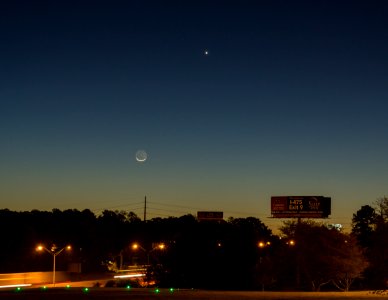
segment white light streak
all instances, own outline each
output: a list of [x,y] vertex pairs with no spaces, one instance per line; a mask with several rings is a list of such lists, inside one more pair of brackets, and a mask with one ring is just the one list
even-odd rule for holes
[[22,287],[27,287],[33,285],[31,284],[15,284],[13,285],[6,285],[0,286],[0,288],[7,288]]
[[142,277],[146,276],[146,274],[140,273],[139,274],[135,274],[121,275],[117,275],[113,277],[115,278],[131,278]]

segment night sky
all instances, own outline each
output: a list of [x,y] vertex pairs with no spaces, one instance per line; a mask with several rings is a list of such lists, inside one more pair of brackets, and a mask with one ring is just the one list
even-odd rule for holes
[[[362,206],[388,194],[388,1],[167,1],[16,1],[0,1],[0,208],[19,210],[83,209],[88,208],[98,213],[105,209],[132,210],[142,217],[142,202],[147,194],[149,218],[181,215],[202,210],[223,211],[225,217],[258,217],[268,225],[275,226],[278,222],[270,218],[270,196],[293,195],[322,195],[332,198],[332,223],[341,223],[349,230],[352,215]],[[148,159],[142,163],[135,161],[135,153],[140,149],[147,151]]]

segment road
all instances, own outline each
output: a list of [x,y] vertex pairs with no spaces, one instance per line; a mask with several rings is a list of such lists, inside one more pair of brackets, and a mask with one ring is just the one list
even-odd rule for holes
[[68,288],[58,287],[60,288],[49,288],[45,289],[39,288],[28,288],[19,290],[13,289],[0,291],[0,299],[10,299],[47,300],[51,299],[56,300],[77,300],[81,299],[118,300],[128,299],[133,300],[152,300],[156,299],[167,300],[236,300],[251,300],[255,299],[272,300],[298,300],[302,299],[325,300],[364,299],[388,299],[388,291],[378,293],[369,291],[355,292],[322,292],[318,293],[306,292],[245,292],[186,290],[175,290],[171,291],[168,289],[137,289],[115,288],[95,288],[91,287],[87,288],[78,287]]

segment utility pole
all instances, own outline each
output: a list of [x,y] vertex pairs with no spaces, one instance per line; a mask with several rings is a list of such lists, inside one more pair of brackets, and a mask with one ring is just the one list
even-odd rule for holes
[[144,204],[144,222],[146,222],[146,211],[147,207],[146,200],[147,202],[146,197],[145,195]]

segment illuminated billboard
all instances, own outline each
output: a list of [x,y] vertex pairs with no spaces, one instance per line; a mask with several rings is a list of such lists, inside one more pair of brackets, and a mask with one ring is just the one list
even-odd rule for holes
[[322,196],[272,196],[271,199],[271,213],[272,217],[277,218],[327,218],[331,213],[331,198]]

